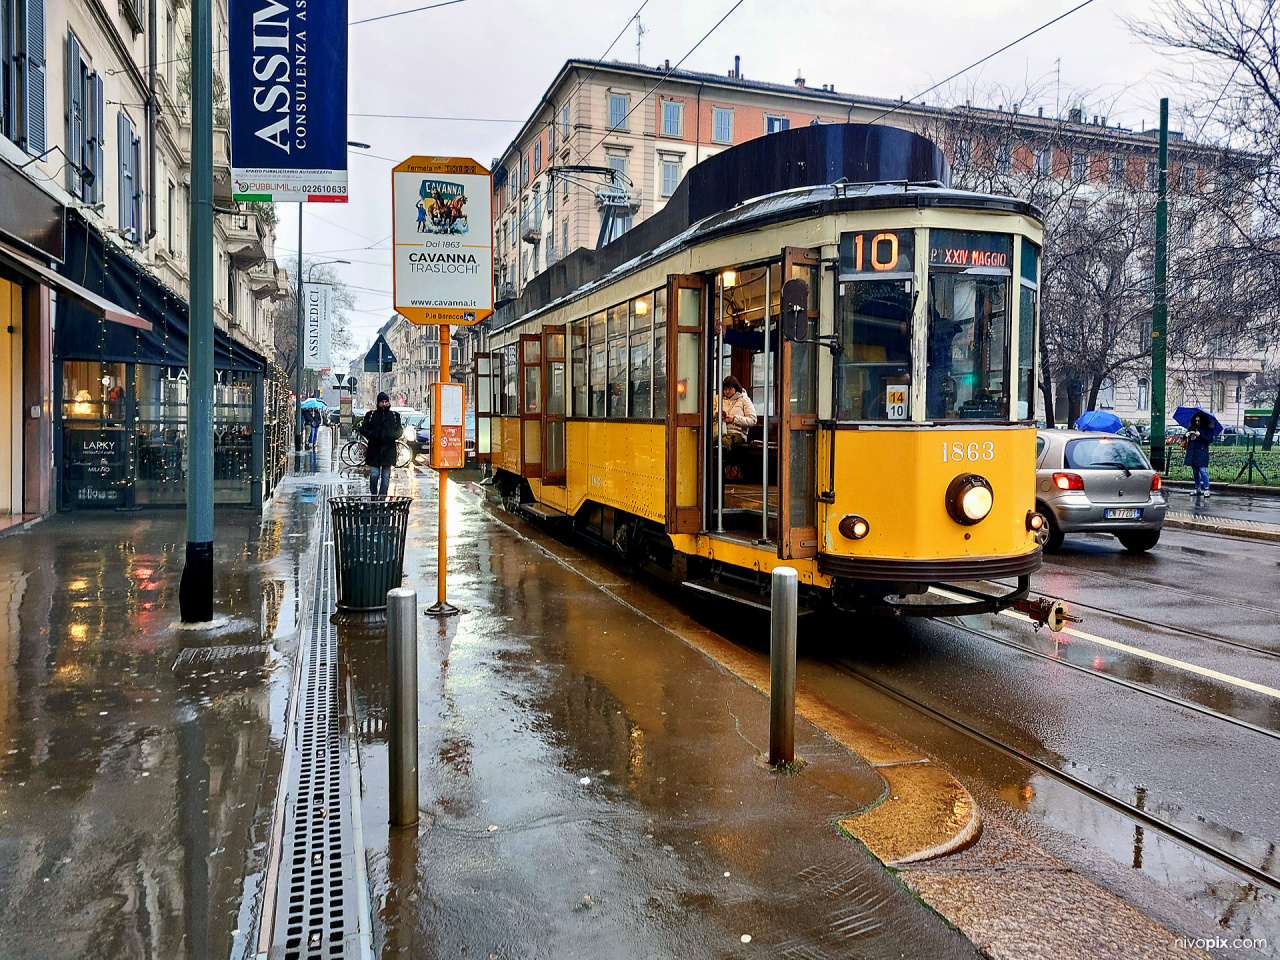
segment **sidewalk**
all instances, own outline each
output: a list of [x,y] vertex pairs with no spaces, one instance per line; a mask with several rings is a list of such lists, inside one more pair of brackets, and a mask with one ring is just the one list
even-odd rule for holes
[[1221,485],[1213,485],[1210,498],[1195,498],[1190,487],[1174,486],[1167,487],[1168,507],[1165,523],[1168,527],[1223,534],[1270,541],[1280,541],[1280,496],[1222,492]]
[[300,583],[314,563],[313,519],[320,506],[314,481],[294,476],[262,517],[240,509],[217,510],[215,552],[217,630],[196,632],[175,629],[185,538],[184,511],[64,514],[0,540],[0,954],[5,960],[164,957],[217,960],[251,955],[289,691]]

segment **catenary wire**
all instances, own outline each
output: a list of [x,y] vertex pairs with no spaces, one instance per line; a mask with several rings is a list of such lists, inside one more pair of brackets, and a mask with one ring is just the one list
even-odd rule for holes
[[464,2],[466,0],[445,0],[445,2],[436,3],[424,6],[349,22],[347,26],[352,26],[401,16],[452,5]]

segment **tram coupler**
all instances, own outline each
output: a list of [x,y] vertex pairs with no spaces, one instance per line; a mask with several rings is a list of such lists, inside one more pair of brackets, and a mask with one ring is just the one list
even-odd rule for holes
[[1025,597],[1013,603],[1013,608],[1031,618],[1037,624],[1037,628],[1047,625],[1053,632],[1059,632],[1069,623],[1081,623],[1082,619],[1069,613],[1065,601],[1049,597]]

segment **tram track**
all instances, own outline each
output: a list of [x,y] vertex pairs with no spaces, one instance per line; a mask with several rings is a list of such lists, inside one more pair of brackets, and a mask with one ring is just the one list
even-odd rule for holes
[[1280,741],[1280,731],[1260,726],[1201,704],[1165,693],[1153,688],[1089,668],[1026,646],[1015,641],[1004,638],[952,620],[940,621],[954,629],[977,636],[1047,661],[1155,698],[1173,705],[1205,715]]
[[[1186,591],[1186,586],[1174,586],[1160,581],[1137,577],[1124,577],[1093,569],[1081,571],[1069,566],[1053,564],[1055,569],[1065,574],[1076,575],[1083,573],[1128,585],[1139,582],[1144,586],[1184,595]],[[1202,594],[1198,594],[1196,600],[1248,610],[1272,617],[1280,616],[1280,610],[1261,606],[1244,601],[1235,600]]]
[[1280,876],[1247,860],[1110,793],[1082,778],[1078,777],[1001,740],[918,699],[866,673],[848,661],[838,660],[828,662],[838,672],[960,734],[1006,757],[1022,762],[1036,771],[1087,796],[1105,807],[1163,835],[1223,867],[1243,876],[1275,893],[1280,895]]

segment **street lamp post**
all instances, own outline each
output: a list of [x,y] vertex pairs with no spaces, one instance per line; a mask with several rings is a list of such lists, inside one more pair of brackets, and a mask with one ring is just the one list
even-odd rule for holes
[[[304,368],[304,324],[302,254],[302,207],[300,203],[299,216],[299,254],[296,295],[297,307],[296,314],[295,425],[295,450],[300,454],[303,449],[303,426],[302,411]],[[317,267],[332,264],[343,264],[350,265],[350,261],[336,259],[312,263],[307,269],[306,283],[310,283],[311,272]]]

